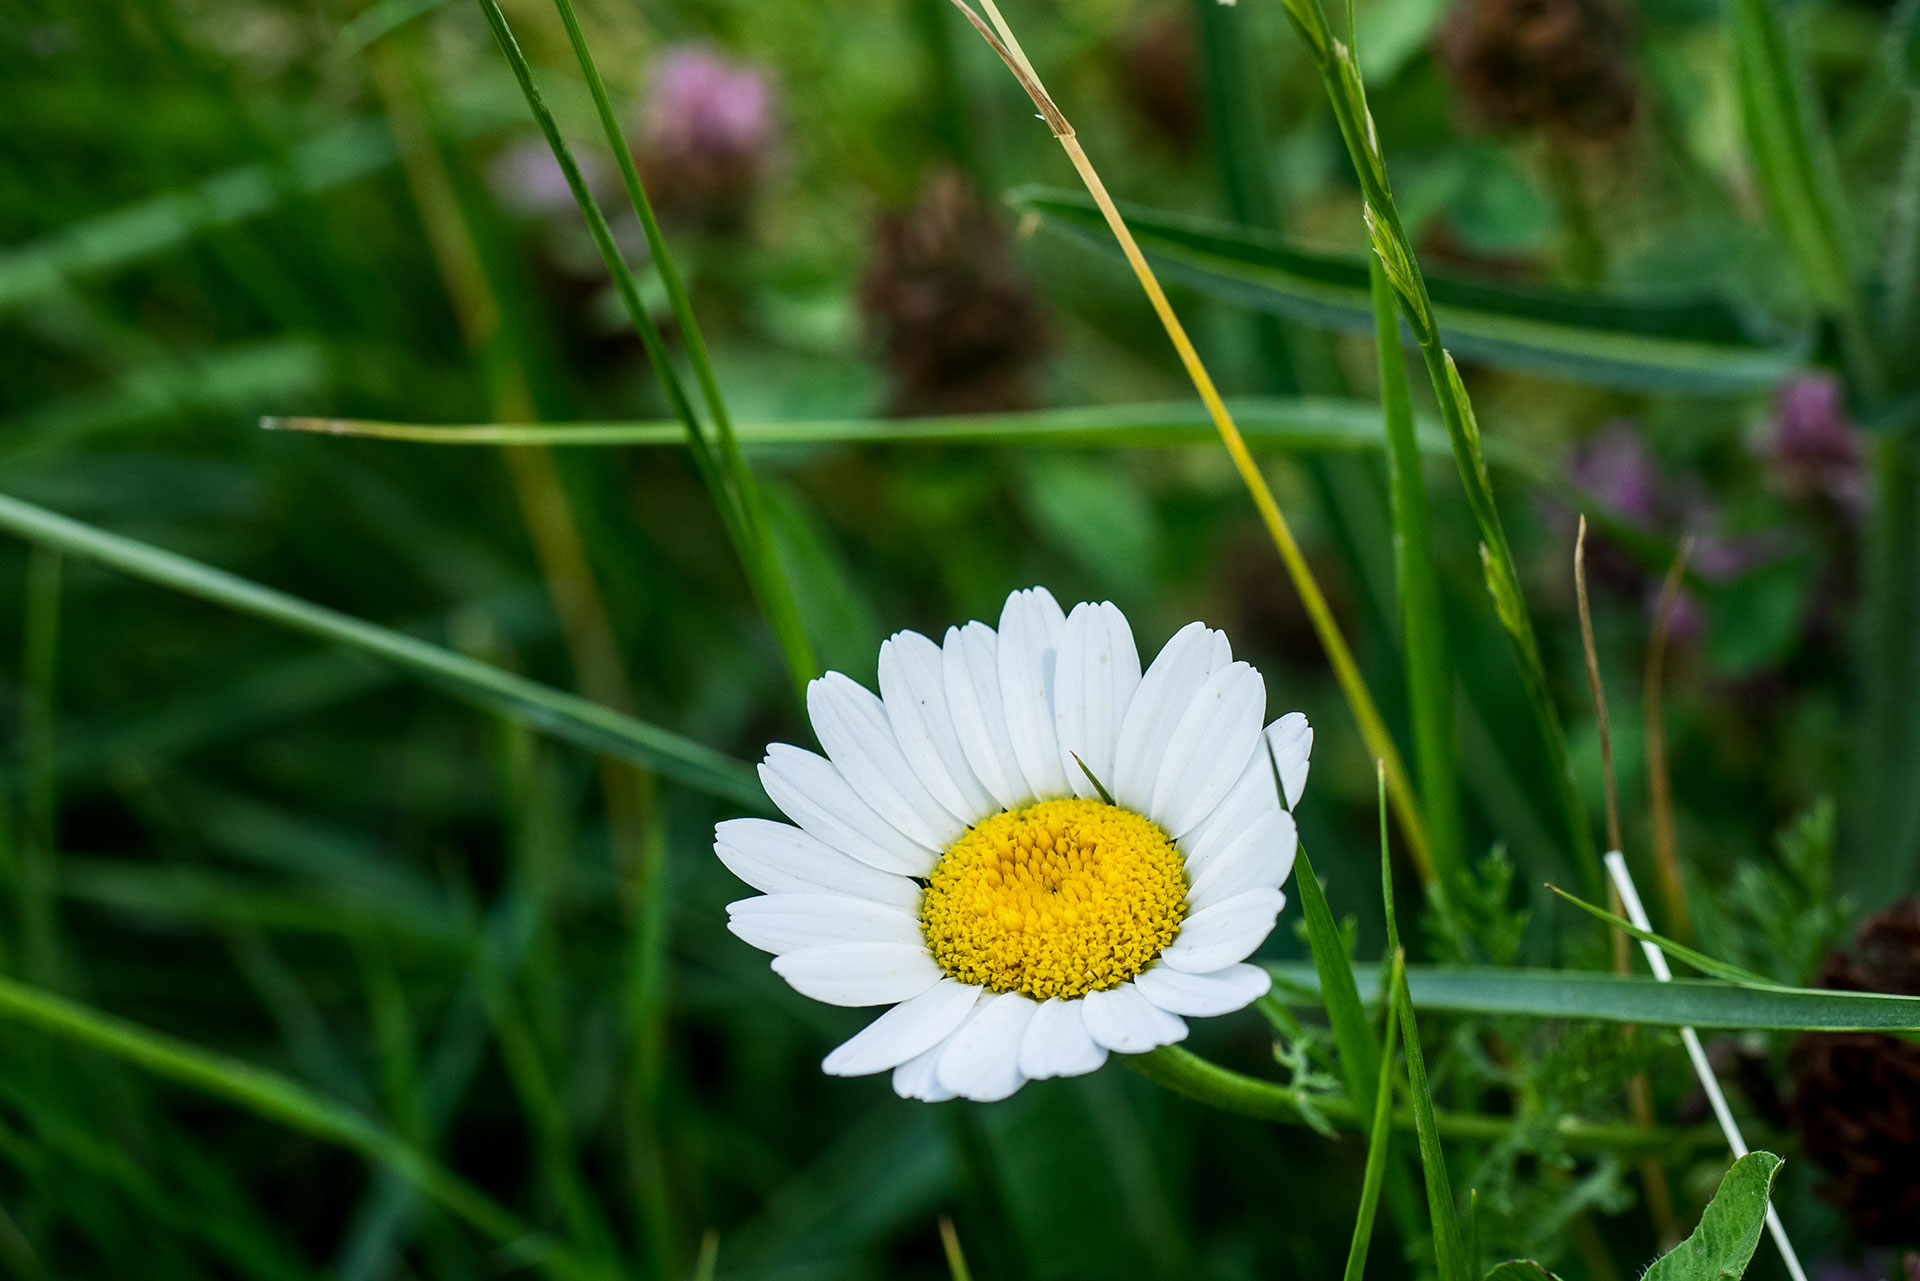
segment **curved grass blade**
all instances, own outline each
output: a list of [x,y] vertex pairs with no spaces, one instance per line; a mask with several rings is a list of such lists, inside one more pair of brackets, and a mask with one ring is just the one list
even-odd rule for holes
[[[1408,967],[1407,981],[1417,1007],[1427,1012],[1603,1021],[1657,1026],[1723,1029],[1902,1033],[1920,1031],[1920,998],[1812,989],[1757,988],[1710,980],[1676,979],[1665,984],[1647,976],[1620,976],[1613,973],[1488,967],[1414,966]],[[1300,1006],[1318,1005],[1318,974],[1307,962],[1277,962],[1267,965],[1275,980],[1275,997]],[[1370,988],[1381,979],[1380,965],[1357,965],[1355,981]]]
[[1548,889],[1584,912],[1646,944],[1650,944],[1671,956],[1708,975],[1745,987],[1773,990],[1791,990],[1788,985],[1779,984],[1753,972],[1716,959],[1666,938],[1549,884]]
[[485,1235],[529,1257],[555,1277],[568,1281],[606,1278],[607,1272],[540,1238],[528,1225],[427,1155],[379,1125],[292,1080],[0,976],[0,1016],[114,1056],[161,1077],[225,1099],[267,1119],[355,1152],[399,1175]]
[[[1544,287],[1429,276],[1427,282],[1444,345],[1463,357],[1587,384],[1626,390],[1737,394],[1771,386],[1800,366],[1808,346],[1805,335],[1773,341],[1720,299],[1629,299]],[[1243,305],[1350,332],[1367,332],[1373,327],[1367,258],[1307,250],[1264,231],[1124,204],[1125,216],[1147,256],[1190,287]],[[1009,196],[1016,209],[1036,214],[1054,232],[1110,255],[1097,209],[1078,192],[1023,186]]]
[[0,495],[0,528],[31,542],[54,548],[180,592],[385,659],[458,698],[535,727],[594,752],[630,760],[701,791],[757,808],[765,806],[764,794],[749,766],[692,740],[589,701],[392,630],[294,597],[162,549],[78,522],[6,495]]

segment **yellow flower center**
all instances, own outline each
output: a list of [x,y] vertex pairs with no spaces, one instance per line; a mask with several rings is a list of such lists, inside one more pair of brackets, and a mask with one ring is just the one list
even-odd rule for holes
[[921,921],[932,955],[949,975],[995,992],[1017,991],[1039,1000],[1113,988],[1140,973],[1177,935],[1186,910],[1184,860],[1164,831],[1145,817],[1095,799],[1064,799],[1039,802],[980,821],[950,847],[933,870],[923,897]]

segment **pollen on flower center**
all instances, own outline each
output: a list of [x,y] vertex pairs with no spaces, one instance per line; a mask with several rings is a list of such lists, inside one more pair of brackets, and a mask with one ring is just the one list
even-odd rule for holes
[[1046,800],[985,819],[966,832],[941,856],[924,894],[920,918],[932,956],[949,975],[995,992],[1017,991],[1039,1000],[1113,988],[1140,973],[1177,935],[1185,913],[1187,888],[1182,856],[1159,826],[1140,815],[1094,799]]

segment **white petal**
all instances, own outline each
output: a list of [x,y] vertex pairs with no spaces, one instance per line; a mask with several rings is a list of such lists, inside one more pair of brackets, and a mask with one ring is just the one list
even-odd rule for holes
[[943,807],[969,825],[998,810],[998,803],[976,777],[961,746],[948,705],[941,648],[930,639],[915,632],[903,631],[882,643],[878,663],[878,678],[886,712],[901,751],[927,790]]
[[1233,663],[1213,674],[1195,696],[1169,740],[1148,813],[1169,835],[1177,838],[1190,832],[1223,800],[1245,770],[1260,738],[1265,706],[1265,686],[1258,672],[1245,663]]
[[745,883],[766,893],[838,893],[883,903],[918,913],[922,888],[907,877],[883,872],[829,847],[804,831],[789,824],[758,818],[738,818],[720,822],[716,828],[715,850],[722,863]]
[[1292,814],[1275,806],[1265,815],[1193,876],[1187,899],[1194,909],[1209,907],[1255,888],[1279,888],[1291,871],[1299,843]]
[[1052,998],[1038,1005],[1022,1039],[1019,1055],[1019,1068],[1024,1075],[1035,1080],[1082,1075],[1098,1069],[1108,1058],[1108,1049],[1095,1041],[1088,1031],[1077,999]]
[[1020,1043],[1037,1005],[1021,993],[1009,992],[984,997],[971,1018],[953,1035],[939,1059],[937,1073],[940,1086],[958,1097],[987,1103],[1008,1097],[1026,1081],[1018,1066]]
[[964,755],[976,778],[1003,808],[1013,809],[1032,797],[1015,757],[1007,731],[998,671],[998,638],[992,629],[977,621],[948,630],[943,648],[943,675],[949,709]]
[[1134,983],[1151,1002],[1170,1013],[1192,1017],[1211,1017],[1241,1009],[1268,991],[1272,979],[1266,970],[1254,965],[1237,964],[1209,974],[1189,974],[1159,964],[1138,975]]
[[944,808],[926,789],[900,749],[881,700],[842,673],[832,672],[809,683],[807,699],[810,718],[827,754],[855,792],[887,822],[919,844],[942,850],[964,831],[966,824]]
[[831,762],[814,753],[787,744],[773,744],[758,773],[772,802],[797,824],[829,846],[881,870],[911,876],[923,876],[930,872],[938,857],[935,851],[908,838],[876,814],[853,790]]
[[1013,751],[1031,794],[1044,798],[1070,795],[1054,725],[1053,702],[1057,648],[1066,619],[1055,599],[1041,586],[1009,595],[1000,619],[998,660],[1000,684],[1006,723]]
[[[1270,816],[1284,809],[1280,791],[1275,788],[1273,763],[1264,747],[1256,745],[1239,780],[1209,816],[1181,840],[1190,880],[1255,825],[1270,822]],[[1270,724],[1265,732],[1267,743],[1274,746],[1274,757],[1285,761],[1282,751],[1292,752],[1292,739],[1286,735],[1289,720],[1298,715],[1293,713]]]
[[1121,721],[1112,780],[1106,782],[1118,805],[1144,814],[1149,809],[1169,738],[1209,675],[1231,662],[1230,648],[1224,635],[1195,621],[1175,633],[1148,667]]
[[893,1007],[828,1055],[821,1066],[826,1073],[841,1076],[857,1076],[892,1069],[928,1051],[957,1029],[976,1005],[982,989],[947,977],[926,991]]
[[1186,918],[1175,941],[1161,955],[1162,963],[1188,973],[1210,973],[1244,960],[1267,938],[1286,899],[1278,889],[1257,889],[1199,910]]
[[1079,1002],[1086,1028],[1096,1042],[1119,1053],[1139,1053],[1184,1039],[1188,1029],[1181,1018],[1157,1007],[1130,981],[1112,989],[1088,992]]
[[1268,727],[1267,736],[1278,762],[1287,807],[1291,809],[1297,806],[1308,776],[1313,731],[1304,713],[1292,712],[1283,716]]
[[836,944],[807,948],[774,958],[770,967],[800,993],[827,1004],[853,1007],[896,1003],[920,995],[945,976],[922,944],[860,942]]
[[925,939],[918,917],[899,909],[848,896],[819,894],[779,894],[746,899],[728,905],[730,930],[752,946],[777,955],[836,943],[891,943],[922,945]]
[[953,1093],[940,1085],[937,1074],[938,1062],[956,1033],[951,1033],[931,1048],[901,1064],[893,1072],[892,1085],[897,1094],[904,1098],[918,1099],[929,1102],[939,1102],[954,1098]]
[[1112,792],[1114,752],[1121,721],[1141,678],[1139,659],[1131,629],[1121,611],[1111,603],[1079,603],[1068,617],[1060,642],[1055,675],[1054,714],[1063,772],[1075,795],[1094,798],[1099,794],[1087,776],[1087,770]]

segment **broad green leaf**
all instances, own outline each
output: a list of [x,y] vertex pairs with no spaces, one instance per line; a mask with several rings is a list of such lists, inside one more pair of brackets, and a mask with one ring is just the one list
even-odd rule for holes
[[1641,1281],[1735,1281],[1744,1274],[1752,1258],[1765,1223],[1770,1191],[1783,1161],[1772,1153],[1757,1150],[1739,1159],[1728,1172],[1694,1232],[1674,1250],[1657,1260],[1646,1272]]
[[1559,1281],[1556,1275],[1535,1261],[1524,1259],[1504,1261],[1491,1269],[1485,1275],[1484,1281]]
[[458,698],[535,727],[587,749],[633,761],[697,789],[750,806],[764,807],[764,796],[749,766],[675,733],[407,635],[294,597],[176,554],[75,521],[5,495],[0,495],[0,528],[31,542],[60,550],[159,585],[387,660]]
[[[1632,299],[1428,275],[1426,281],[1445,346],[1462,357],[1615,389],[1730,394],[1771,386],[1800,365],[1805,341],[1770,341],[1718,298]],[[1362,333],[1372,326],[1367,263],[1362,257],[1306,250],[1264,232],[1128,205],[1123,213],[1146,255],[1171,276],[1217,297],[1328,326]],[[1010,197],[1016,208],[1039,215],[1051,229],[1106,253],[1112,250],[1097,211],[1085,197],[1052,189],[1025,187]]]
[[[1761,989],[1710,980],[1678,979],[1663,983],[1649,977],[1590,972],[1488,967],[1410,966],[1406,975],[1416,1007],[1425,1012],[1497,1015],[1723,1029],[1903,1032],[1920,1031],[1920,998],[1821,990],[1772,987]],[[1267,965],[1276,980],[1275,996],[1298,1005],[1318,1005],[1318,976],[1307,962],[1277,962]],[[1356,980],[1365,987],[1380,981],[1379,965],[1356,966]]]

